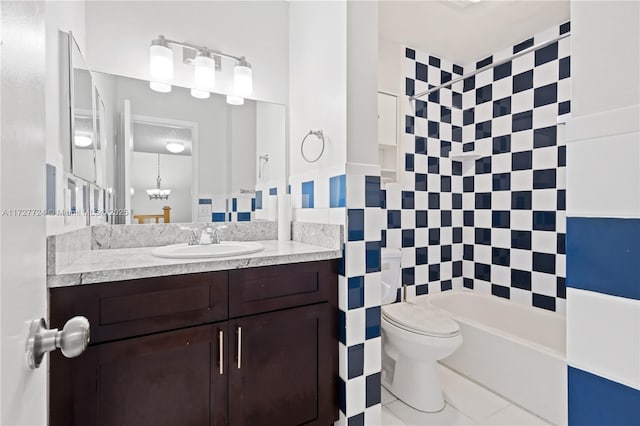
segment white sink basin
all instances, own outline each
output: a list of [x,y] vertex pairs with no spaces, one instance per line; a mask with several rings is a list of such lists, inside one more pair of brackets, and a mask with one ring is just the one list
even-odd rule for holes
[[265,249],[261,244],[253,242],[242,242],[228,241],[217,244],[199,245],[189,245],[185,243],[159,247],[152,250],[152,255],[157,257],[187,259],[224,257],[235,256],[258,252]]

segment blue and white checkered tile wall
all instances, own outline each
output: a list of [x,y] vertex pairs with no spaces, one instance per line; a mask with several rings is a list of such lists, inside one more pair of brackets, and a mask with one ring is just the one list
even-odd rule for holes
[[198,220],[201,222],[237,222],[250,221],[255,218],[256,200],[253,196],[241,195],[228,197],[223,195],[219,196],[208,196],[200,195],[198,202]]
[[292,203],[300,217],[309,218],[323,217],[330,222],[345,225],[345,239],[343,257],[340,262],[338,287],[339,321],[339,398],[340,416],[338,424],[347,425],[381,424],[381,333],[380,329],[381,279],[381,233],[384,226],[384,217],[382,212],[379,167],[373,166],[347,165],[347,173],[341,172],[328,177],[311,179],[307,176],[295,176],[291,179]]
[[[382,192],[388,227],[383,233],[383,243],[390,247],[402,247],[403,283],[409,285],[409,295],[442,291],[463,287],[547,309],[564,312],[565,299],[565,145],[557,130],[557,117],[570,112],[570,78],[569,40],[565,39],[459,82],[406,106],[405,131],[403,140],[404,168],[397,185],[391,184]],[[484,66],[569,31],[568,22],[463,68],[446,60],[407,47],[405,62],[405,95],[417,93]]]
[[[381,310],[381,234],[384,224],[384,219],[381,207],[380,175],[376,169],[377,175],[350,173],[346,175],[346,235],[345,249],[339,279],[339,309],[340,399],[341,419],[349,425],[380,424],[381,403]],[[330,185],[330,200],[338,201],[344,197],[336,196],[334,188],[339,187],[342,177],[336,177]]]
[[[386,246],[402,249],[402,282],[408,286],[408,296],[444,291],[462,287],[462,164],[449,158],[450,152],[462,150],[462,83],[456,83],[452,87],[440,90],[405,106],[405,133],[402,141],[404,156],[404,171],[399,174],[399,185],[388,185],[383,194],[387,217]],[[405,62],[405,85],[406,95],[412,95],[451,80],[463,74],[463,68],[445,59],[434,57],[422,52],[407,48]]]
[[[463,98],[463,150],[480,154],[469,175],[463,177],[464,253],[464,285],[480,291],[549,310],[565,312],[565,237],[566,233],[565,196],[566,146],[557,126],[558,117],[570,111],[570,40],[563,39],[548,46],[465,80]],[[534,36],[506,50],[477,62],[476,69],[569,31],[569,22]]]

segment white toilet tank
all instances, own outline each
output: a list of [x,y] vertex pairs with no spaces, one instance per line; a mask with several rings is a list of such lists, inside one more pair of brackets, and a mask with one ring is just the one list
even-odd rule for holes
[[397,289],[401,288],[401,250],[396,248],[381,248],[382,287],[382,305],[395,302],[397,293]]

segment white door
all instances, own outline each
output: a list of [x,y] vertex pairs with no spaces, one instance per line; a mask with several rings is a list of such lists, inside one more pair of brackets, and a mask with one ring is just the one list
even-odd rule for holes
[[38,370],[30,370],[26,365],[25,348],[31,320],[47,317],[46,256],[46,233],[45,218],[37,214],[37,210],[45,208],[45,47],[44,2],[1,1],[0,6],[0,28],[2,44],[0,50],[0,310],[0,426],[33,425],[42,426],[47,424],[47,378],[48,356]]

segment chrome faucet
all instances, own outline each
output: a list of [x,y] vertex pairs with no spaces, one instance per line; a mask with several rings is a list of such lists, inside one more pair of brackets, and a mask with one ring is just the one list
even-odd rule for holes
[[217,228],[207,227],[201,229],[197,227],[193,229],[187,245],[198,245],[219,244],[220,240],[218,230]]

